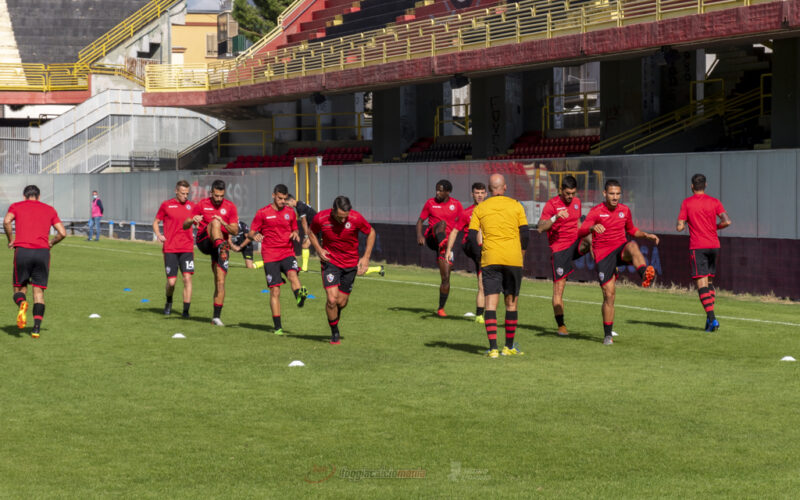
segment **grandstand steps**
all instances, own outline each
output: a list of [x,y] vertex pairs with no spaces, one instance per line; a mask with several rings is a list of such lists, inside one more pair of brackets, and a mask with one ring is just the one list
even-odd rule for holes
[[361,0],[359,11],[343,14],[341,24],[328,27],[326,31],[326,38],[335,38],[373,29],[378,29],[394,22],[398,17],[406,14],[408,10],[414,7],[415,0]]
[[17,64],[21,62],[19,51],[16,42],[6,0],[0,0],[0,63],[13,63]]
[[753,88],[753,74],[758,75],[769,72],[771,68],[771,57],[760,47],[733,47],[716,51],[717,63],[712,72],[708,75],[708,79],[722,79],[724,82],[726,94],[730,95],[736,91],[742,91],[742,85]]

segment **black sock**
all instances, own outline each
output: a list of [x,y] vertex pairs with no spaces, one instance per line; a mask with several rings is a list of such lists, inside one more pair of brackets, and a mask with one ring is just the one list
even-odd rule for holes
[[293,292],[295,299],[297,299],[299,294],[299,289],[295,290],[293,290]]
[[18,292],[13,295],[13,300],[16,305],[19,306],[21,302],[26,301],[26,296],[23,292]]
[[183,315],[189,316],[190,302],[184,302],[183,305]]
[[35,303],[33,307],[34,328],[39,328],[41,324],[45,310],[45,304]]
[[516,327],[517,327],[518,313],[517,311],[506,311],[505,318],[505,327],[506,341],[505,345],[510,349],[514,347],[514,342]]
[[604,321],[603,325],[604,331],[604,335],[607,336],[612,336],[612,332],[613,322],[611,323],[605,323]]
[[640,278],[644,279],[645,274],[646,270],[646,265],[645,267],[644,265],[637,268],[637,272],[639,273],[640,277]]
[[444,308],[448,298],[449,294],[450,293],[441,293],[440,291],[439,304],[439,309],[443,309]]
[[564,326],[564,316],[563,314],[557,315],[559,314],[555,315],[555,319],[558,327]]
[[167,294],[166,299],[167,304],[172,304],[173,302],[173,296]]
[[222,307],[223,309],[223,305],[221,304],[214,304],[214,313],[213,317],[216,318],[220,318]]
[[497,349],[497,342],[496,338],[497,334],[497,321],[496,310],[485,310],[485,327],[490,346],[490,349],[495,350]]
[[476,307],[476,316],[480,316],[484,314],[485,308],[483,307]]
[[281,317],[280,315],[276,316],[273,315],[272,320],[273,318],[274,328],[276,330],[278,330],[282,328]]
[[337,319],[333,320],[334,321],[328,320],[331,331],[331,334],[333,338],[337,338],[339,337],[339,333],[338,324],[339,319],[337,316]]

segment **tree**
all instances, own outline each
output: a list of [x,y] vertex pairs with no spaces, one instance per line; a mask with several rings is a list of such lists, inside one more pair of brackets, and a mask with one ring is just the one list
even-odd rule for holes
[[292,0],[234,0],[232,15],[239,25],[239,31],[247,37],[251,42],[256,42],[270,32],[277,24],[277,19],[282,12],[294,1]]

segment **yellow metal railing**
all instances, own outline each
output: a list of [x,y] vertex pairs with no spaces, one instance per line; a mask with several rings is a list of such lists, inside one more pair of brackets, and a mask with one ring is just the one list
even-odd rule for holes
[[[274,142],[276,133],[282,131],[315,131],[315,140],[319,142],[323,140],[323,131],[328,130],[354,130],[357,140],[363,140],[363,129],[372,127],[372,120],[363,112],[331,112],[325,113],[276,114],[272,116],[272,129],[269,138],[269,142]],[[313,125],[299,125],[287,127],[278,127],[276,121],[281,118],[300,119],[306,118],[314,121]],[[333,125],[324,125],[325,117],[335,118],[340,117],[351,119],[353,123],[348,123]]]
[[[583,128],[589,128],[589,119],[590,113],[599,113],[601,108],[597,104],[600,95],[600,91],[588,91],[575,93],[551,95],[547,97],[545,106],[542,109],[542,131],[547,131],[551,129],[551,118],[567,115],[572,115],[579,114],[583,115]],[[571,101],[581,101],[580,109],[568,108],[563,104],[559,110],[555,104],[555,99],[563,99],[565,102],[571,98],[578,98]]]
[[[225,129],[220,131],[217,137],[217,150],[222,157],[222,147],[259,147],[261,150],[261,156],[265,155],[267,139],[267,135],[271,132],[257,129],[236,130],[230,129]],[[234,134],[241,135],[248,137],[254,137],[251,142],[238,142],[233,136]]]
[[[463,104],[443,105],[437,106],[434,119],[434,139],[438,139],[439,137],[444,135],[443,126],[446,124],[452,124],[462,129],[466,136],[472,135],[471,128],[471,110],[470,103],[461,103]],[[448,120],[444,118],[444,110],[453,108],[463,108],[463,116],[460,120],[455,113],[451,114],[452,118]]]
[[319,42],[310,42],[273,51],[258,53],[256,49],[245,58],[210,63],[204,66],[208,79],[174,77],[184,71],[194,73],[198,69],[167,65],[152,65],[147,68],[147,92],[217,89],[285,79],[457,52],[481,48],[492,47],[607,28],[769,2],[773,0],[641,0],[597,2],[579,7],[571,7],[569,0],[523,0],[517,3],[494,6],[461,14],[417,21]]
[[112,49],[125,40],[133,37],[137,31],[159,17],[171,6],[181,0],[152,0],[79,52],[78,59],[78,63],[89,64],[104,56]]

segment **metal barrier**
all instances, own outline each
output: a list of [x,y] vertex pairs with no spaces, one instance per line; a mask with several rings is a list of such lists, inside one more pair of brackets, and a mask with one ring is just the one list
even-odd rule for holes
[[[542,109],[542,131],[546,132],[551,129],[556,127],[551,126],[551,118],[563,117],[573,115],[583,115],[583,128],[590,128],[590,114],[595,112],[599,117],[600,109],[598,103],[600,96],[600,91],[589,91],[566,94],[557,94],[547,96],[545,105]],[[581,102],[579,109],[571,108],[567,108],[566,101],[570,98],[579,98],[572,100]],[[555,103],[556,100],[562,100],[561,106]]]
[[[363,140],[364,136],[364,129],[372,128],[372,119],[364,112],[330,112],[326,113],[320,113],[278,114],[272,115],[272,127],[269,142],[275,142],[276,138],[276,132],[287,131],[315,131],[315,139],[318,143],[323,140],[323,131],[328,130],[353,130],[357,140]],[[300,125],[289,127],[281,127],[277,126],[276,121],[282,118],[301,118],[313,118],[315,124],[306,126]],[[352,117],[353,124],[333,125],[324,125],[325,117]]]
[[[222,147],[260,147],[261,155],[265,155],[266,150],[267,136],[270,132],[268,131],[253,129],[248,129],[238,130],[227,129],[219,131],[217,138],[217,143],[220,156],[226,156],[222,154]],[[257,142],[236,142],[232,134],[242,134],[253,137],[259,137],[253,140]],[[223,142],[223,136],[228,136],[229,138]]]
[[[471,120],[471,110],[470,103],[459,103],[461,104],[441,105],[437,107],[434,119],[434,140],[441,136],[451,135],[442,130],[443,126],[447,124],[451,124],[462,131],[464,136],[468,136],[472,135]],[[463,118],[459,120],[455,113],[451,113],[452,119],[446,120],[443,112],[447,109],[452,109],[454,108],[464,108],[463,114]]]
[[491,47],[633,24],[769,2],[774,0],[611,0],[572,8],[568,0],[524,0],[516,3],[500,5],[459,14],[417,21],[325,41],[305,43],[265,53],[249,55],[245,58],[202,65],[207,78],[198,78],[194,73],[200,68],[174,65],[151,65],[147,68],[146,87],[148,92],[206,90],[259,83],[414,59],[474,49]]

